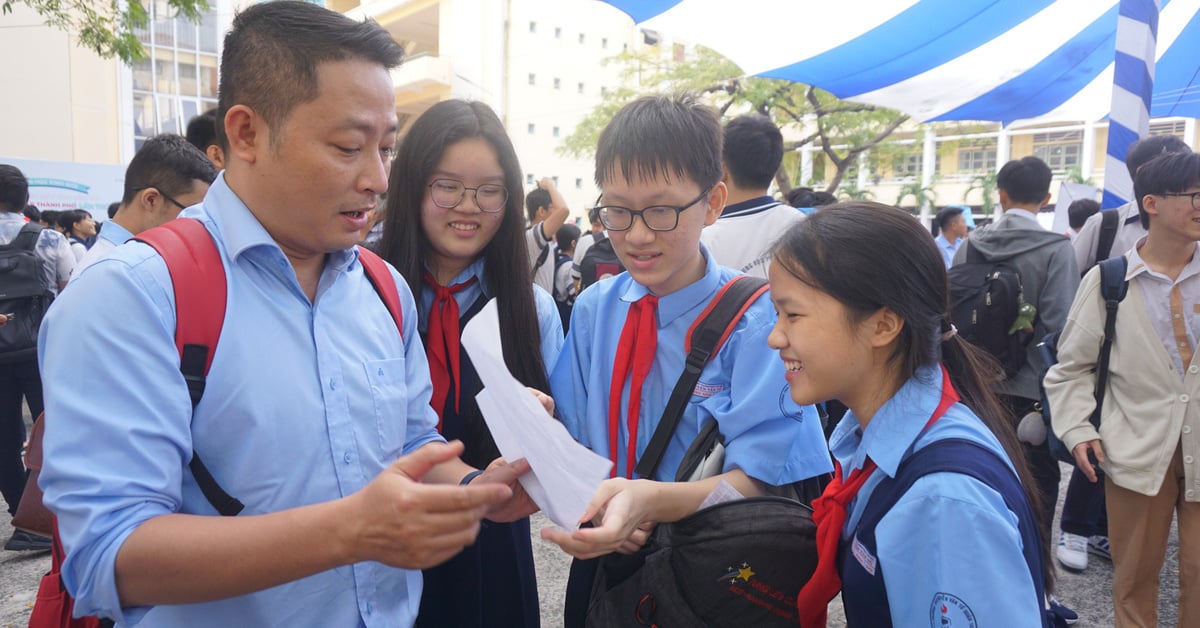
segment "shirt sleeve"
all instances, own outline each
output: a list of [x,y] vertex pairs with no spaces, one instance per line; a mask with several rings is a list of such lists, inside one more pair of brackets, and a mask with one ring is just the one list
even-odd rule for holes
[[45,257],[54,270],[55,280],[60,284],[68,281],[76,264],[75,254],[66,238],[59,233],[51,229],[43,229],[41,237],[45,239],[45,244],[39,243],[39,248],[45,251]]
[[[960,625],[952,619],[974,617],[975,623],[961,622],[965,625],[1039,626],[1041,602],[1037,599],[1031,574],[1024,559],[1016,515],[1008,509],[999,493],[973,478],[953,473],[933,473],[918,480],[875,527],[878,555],[894,626]],[[939,623],[942,616],[952,620],[950,624]]]
[[419,316],[416,309],[415,300],[408,285],[393,268],[392,273],[399,293],[402,309],[402,340],[404,345],[406,372],[406,384],[410,393],[408,397],[408,417],[403,455],[411,453],[423,445],[432,442],[444,442],[444,438],[437,432],[438,416],[431,406],[432,386],[427,357],[419,335],[418,324]]
[[[574,439],[595,451],[587,436],[588,388],[588,365],[591,358],[594,311],[595,293],[585,293],[576,303],[572,313],[572,323],[563,343],[561,351],[554,363],[550,373],[550,383],[557,414]],[[608,391],[595,391],[596,395],[605,395]]]
[[1103,304],[1099,294],[1099,266],[1089,271],[1072,306],[1065,326],[1058,341],[1058,362],[1049,368],[1044,381],[1047,397],[1051,408],[1052,428],[1068,449],[1072,450],[1080,443],[1099,438],[1099,434],[1089,419],[1095,408],[1095,369],[1103,336]]
[[526,241],[529,260],[530,268],[533,269],[543,249],[548,246],[548,242],[542,231],[541,222],[529,227],[526,231]]
[[547,374],[549,376],[563,348],[564,336],[561,319],[558,313],[557,306],[553,298],[543,289],[535,284],[533,290],[538,314],[542,356]]
[[[1088,269],[1096,263],[1096,259],[1098,243],[1103,214],[1099,213],[1088,218],[1072,242],[1073,251],[1077,269]],[[1111,253],[1120,253],[1115,250]]]

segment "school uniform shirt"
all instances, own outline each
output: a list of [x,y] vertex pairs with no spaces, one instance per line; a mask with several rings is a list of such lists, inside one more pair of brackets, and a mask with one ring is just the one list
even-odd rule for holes
[[112,220],[108,220],[101,226],[95,243],[84,255],[75,266],[70,275],[70,281],[74,281],[82,271],[96,262],[118,246],[133,238],[133,234],[125,228]]
[[[931,473],[918,479],[876,526],[877,557],[854,555],[861,561],[875,559],[883,574],[894,626],[928,626],[946,600],[956,600],[956,613],[967,607],[981,626],[1041,626],[1040,607],[1029,570],[1023,556],[1017,515],[1008,509],[1000,493],[972,477],[957,473]],[[845,476],[864,466],[867,456],[878,465],[852,501],[842,534],[842,543],[853,543],[851,536],[873,491],[885,477],[894,477],[907,450],[916,451],[936,441],[951,438],[968,439],[997,453],[1006,463],[1010,461],[992,432],[962,403],[955,404],[931,427],[921,432],[940,401],[942,376],[939,367],[924,367],[875,413],[864,433],[852,411],[846,413],[830,437],[830,447]]]
[[[537,311],[541,353],[547,370],[553,367],[562,348],[564,335],[561,320],[553,297],[538,285],[534,284],[533,289]],[[450,281],[449,286],[468,281],[473,277],[477,279],[472,284],[453,294],[459,308],[460,315],[466,313],[481,295],[489,299],[495,296],[484,275],[484,260],[480,257]],[[427,332],[430,313],[435,296],[433,289],[425,284],[421,292],[419,329],[422,334]]]
[[[816,409],[793,403],[784,375],[784,364],[766,340],[777,318],[768,296],[764,295],[752,302],[719,352],[706,365],[653,480],[673,481],[682,457],[707,420],[715,417],[725,438],[725,471],[740,467],[747,475],[774,486],[806,479],[832,470]],[[626,273],[596,284],[578,295],[563,351],[551,375],[551,388],[561,419],[574,438],[602,456],[609,457],[609,391],[619,339],[631,304],[649,293]],[[691,326],[722,286],[739,273],[718,265],[701,244],[706,266],[703,278],[659,300],[657,311],[657,351],[644,384],[636,435],[636,451],[639,458],[651,438],[685,363],[684,340]],[[618,433],[617,471],[622,474],[626,468],[626,451],[630,436],[623,412]],[[623,388],[622,409],[628,408],[629,384],[618,382]]]
[[701,235],[701,240],[719,264],[752,276],[766,278],[771,258],[770,250],[776,240],[793,225],[803,220],[807,216],[802,212],[786,204],[776,201],[768,195],[726,206],[715,223],[704,228]]
[[182,214],[200,219],[214,238],[228,278],[228,306],[203,399],[193,411],[174,338],[176,320],[174,294],[165,262],[146,244],[133,242],[114,250],[79,277],[49,311],[41,327],[39,355],[46,382],[73,382],[73,386],[46,389],[45,465],[39,478],[47,506],[56,514],[67,555],[62,580],[75,597],[75,612],[113,617],[119,625],[178,628],[220,626],[330,626],[395,628],[413,623],[422,591],[421,572],[366,562],[343,566],[250,594],[199,604],[121,607],[113,568],[120,547],[136,528],[152,518],[175,513],[217,517],[187,466],[195,449],[224,490],[245,504],[244,517],[334,500],[358,492],[399,457],[441,437],[437,434],[428,365],[417,329],[417,311],[408,285],[392,270],[403,310],[402,334],[362,268],[356,247],[328,254],[313,301],[305,295],[284,252],[219,175],[203,202]]
[[942,255],[945,266],[948,270],[952,265],[954,256],[964,240],[961,238],[952,243],[947,240],[943,233],[934,238]]
[[[557,245],[551,236],[547,236],[544,232],[544,223],[538,223],[526,228],[526,243],[530,266],[533,274],[534,282],[549,293],[553,290],[555,261],[557,256]],[[538,261],[545,249],[546,254],[539,266]]]
[[[67,281],[76,262],[75,256],[65,235],[49,227],[44,227],[40,232],[34,248],[35,255],[41,259],[48,287],[53,294],[57,295],[59,291],[59,283]],[[0,212],[0,245],[10,244],[28,222],[20,212]]]

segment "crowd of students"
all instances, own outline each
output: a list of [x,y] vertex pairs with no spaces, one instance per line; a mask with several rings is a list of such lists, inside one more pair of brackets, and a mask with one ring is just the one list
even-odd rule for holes
[[[1039,411],[1041,359],[1032,346],[1018,371],[1006,378],[994,359],[960,335],[951,317],[948,267],[967,262],[970,249],[1020,269],[1039,335],[1061,330],[1060,359],[1046,380],[1054,426],[1090,484],[1104,467],[1118,625],[1154,626],[1158,576],[1172,511],[1180,525],[1181,626],[1196,618],[1194,526],[1200,367],[1193,364],[1200,296],[1200,155],[1155,143],[1135,172],[1135,216],[1148,235],[1128,245],[1130,295],[1122,307],[1099,430],[1089,421],[1104,308],[1093,269],[1082,280],[1068,238],[1041,230],[1033,214],[1048,201],[1049,169],[1034,157],[1008,163],[998,176],[1003,219],[968,236],[960,215],[938,216],[944,235],[938,241],[907,211],[857,201],[803,213],[767,195],[782,154],[782,136],[765,116],[744,116],[722,127],[716,112],[692,95],[642,97],[619,110],[599,138],[594,176],[601,191],[586,236],[562,226],[570,210],[548,179],[525,197],[519,160],[497,114],[482,103],[448,99],[417,117],[398,142],[391,79],[403,52],[384,29],[303,2],[251,6],[236,17],[225,43],[214,135],[195,148],[167,136],[150,140],[131,164],[121,205],[42,323],[37,367],[47,383],[43,489],[67,552],[61,576],[80,613],[131,625],[538,626],[540,622],[529,518],[536,507],[517,481],[529,465],[502,459],[476,400],[483,384],[461,343],[462,328],[492,298],[498,306],[504,365],[579,442],[614,463],[575,530],[544,529],[540,536],[576,558],[564,603],[567,626],[585,626],[596,558],[641,549],[657,526],[687,517],[719,486],[750,497],[807,480],[829,485],[814,503],[819,564],[797,601],[802,627],[825,625],[827,603],[840,591],[850,625],[1055,625],[1075,617],[1055,602],[1049,536],[1059,472],[1043,445],[1018,436],[1017,421]],[[768,278],[771,290],[749,302],[718,352],[708,360],[652,475],[635,473],[686,362],[688,333],[727,285],[744,273]],[[176,270],[151,244],[130,239],[163,226],[183,210],[202,230],[178,246],[214,246],[228,287],[220,308],[185,314]],[[718,472],[694,482],[674,481],[687,449],[712,419],[724,438],[725,458]],[[176,341],[184,316],[220,316],[198,386]],[[587,287],[578,285],[581,252],[607,240],[625,272]],[[75,242],[96,235],[90,220],[69,218],[63,232]],[[11,510],[20,499],[15,470],[0,481]],[[807,191],[796,200],[811,207],[831,201]],[[845,415],[823,423],[824,409],[841,405]],[[50,282],[57,290],[71,273],[60,268]],[[385,286],[371,270],[382,257]]]

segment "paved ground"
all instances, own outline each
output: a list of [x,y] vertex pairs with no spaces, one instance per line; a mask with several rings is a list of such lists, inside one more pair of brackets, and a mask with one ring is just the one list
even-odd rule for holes
[[[0,551],[0,627],[26,627],[39,581],[49,566],[49,553],[24,553]],[[1059,570],[1059,597],[1063,602],[1077,610],[1082,617],[1076,628],[1108,627],[1113,625],[1111,598],[1111,564],[1093,557],[1087,570],[1079,575]],[[562,625],[562,604],[570,559],[553,545],[539,540],[538,530],[551,524],[544,517],[536,515],[533,524],[535,561],[537,562],[543,625],[549,628]],[[1177,568],[1177,540],[1173,532],[1162,580],[1163,586],[1159,626],[1176,626]],[[831,605],[830,626],[844,626],[839,600]],[[7,539],[12,530],[6,520],[0,523],[0,539]],[[1064,472],[1063,494],[1069,473]]]

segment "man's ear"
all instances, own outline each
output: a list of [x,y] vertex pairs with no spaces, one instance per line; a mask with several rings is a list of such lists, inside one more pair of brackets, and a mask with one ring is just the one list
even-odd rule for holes
[[244,105],[236,105],[227,112],[224,120],[226,135],[229,146],[229,154],[222,157],[235,156],[240,160],[249,163],[255,163],[257,159],[264,151],[269,149],[270,130],[265,120],[252,109]]
[[705,226],[714,224],[719,217],[724,208],[728,193],[728,189],[723,180],[714,185],[708,196],[708,204],[706,208],[705,222]]
[[212,161],[218,169],[224,169],[224,153],[220,146],[216,144],[212,144],[207,147],[205,152],[210,161]]

